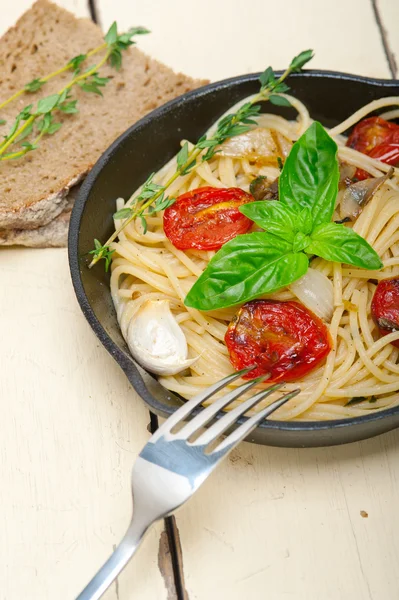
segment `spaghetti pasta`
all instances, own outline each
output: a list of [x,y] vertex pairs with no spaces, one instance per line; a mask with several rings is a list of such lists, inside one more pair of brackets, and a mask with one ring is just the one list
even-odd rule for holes
[[[334,313],[328,325],[333,346],[324,364],[296,382],[286,384],[283,389],[288,391],[300,386],[302,391],[297,397],[277,411],[275,418],[291,420],[325,420],[359,416],[399,404],[399,350],[391,344],[399,338],[399,331],[380,337],[376,326],[370,316],[370,307],[377,281],[399,276],[399,169],[395,169],[394,176],[382,185],[354,224],[353,229],[370,243],[383,260],[384,265],[382,271],[368,271],[315,258],[312,262],[312,268],[320,270],[333,282]],[[164,234],[162,212],[148,216],[148,231],[144,233],[140,219],[129,223],[112,245],[114,252],[112,260],[111,291],[122,333],[126,339],[128,326],[133,314],[147,300],[168,300],[172,311],[187,340],[189,358],[199,357],[186,372],[158,378],[162,385],[188,399],[231,372],[232,368],[224,339],[227,327],[238,307],[202,312],[184,305],[185,296],[206,267],[215,251],[191,250],[182,251],[174,247]],[[253,178],[263,174],[272,180],[278,177],[280,169],[270,162],[226,155],[220,152],[176,180],[167,193],[176,196],[203,186],[240,188],[247,192]],[[379,177],[390,169],[388,165],[344,145],[344,132],[374,110],[399,105],[399,97],[377,100],[364,107],[328,132],[337,140],[339,159]],[[295,98],[285,96],[299,113],[296,121],[289,121],[273,114],[262,114],[257,119],[257,127],[267,128],[292,143],[307,129],[312,120],[305,106]],[[155,177],[155,182],[164,184],[176,170],[176,160],[172,159]],[[295,300],[295,296],[288,287],[266,297],[278,300]],[[397,109],[385,113],[385,117],[398,117]],[[339,198],[334,218],[339,220]],[[126,203],[131,206],[140,190]],[[118,210],[125,204],[121,199],[117,201]],[[259,409],[272,400],[268,399]]]

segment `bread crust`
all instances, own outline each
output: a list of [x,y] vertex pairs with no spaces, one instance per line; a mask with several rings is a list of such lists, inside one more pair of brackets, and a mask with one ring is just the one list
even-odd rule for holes
[[[110,144],[131,125],[156,107],[179,95],[208,82],[191,79],[181,74],[176,74],[169,68],[145,55],[135,47],[124,52],[122,69],[118,72],[106,65],[100,74],[112,78],[103,90],[103,98],[74,88],[73,96],[78,99],[79,113],[72,115],[56,114],[56,119],[64,122],[63,127],[52,136],[43,136],[38,149],[17,160],[0,162],[0,232],[0,244],[10,243],[4,240],[16,239],[15,230],[33,230],[53,222],[64,210],[69,189],[85,175]],[[79,19],[64,9],[45,0],[38,0],[0,40],[0,101],[9,97],[32,79],[50,73],[68,62],[72,57],[101,45],[104,35],[97,25],[87,19]],[[7,126],[0,126],[0,135],[5,134],[16,115],[24,106],[59,90],[72,76],[67,72],[48,82],[38,93],[23,95],[3,109],[0,116],[7,120]],[[6,237],[4,230],[15,231]]]

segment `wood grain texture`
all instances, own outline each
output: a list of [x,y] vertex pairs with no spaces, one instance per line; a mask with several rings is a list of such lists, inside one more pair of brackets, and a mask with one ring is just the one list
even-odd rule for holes
[[387,58],[390,64],[392,73],[395,78],[399,78],[399,2],[396,0],[374,0],[380,19],[381,34],[383,36],[386,47]]
[[[393,600],[399,596],[399,582],[395,571],[399,558],[399,524],[396,514],[399,489],[399,467],[397,463],[399,435],[394,433],[373,440],[337,448],[304,450],[264,448],[244,443],[226,461],[203,486],[189,504],[176,515],[183,549],[185,579],[189,598],[201,600],[217,597],[216,590],[223,590],[223,597],[232,600],[256,600],[266,597],[270,600],[294,599],[299,600],[367,600]],[[361,511],[368,512],[368,518],[361,517]]]
[[[148,411],[132,390],[124,375],[96,339],[86,322],[75,299],[69,275],[66,250],[1,250],[0,255],[0,317],[1,411],[2,419],[0,441],[1,484],[0,493],[0,600],[72,600],[121,540],[131,515],[130,471],[135,458],[147,439]],[[158,568],[158,550],[162,525],[151,530],[138,554],[120,577],[118,600],[128,600],[133,589],[141,600],[167,599],[166,587]],[[116,600],[114,585],[105,598]]]
[[[182,546],[185,583],[190,599],[203,600],[220,598],[256,600],[266,597],[270,599],[322,600],[392,600],[399,595],[399,584],[395,572],[399,554],[399,525],[396,517],[399,477],[397,462],[399,433],[392,433],[381,438],[339,448],[312,450],[289,450],[265,448],[244,444],[232,455],[176,517]],[[390,72],[371,3],[365,0],[328,2],[252,2],[250,14],[237,0],[230,1],[228,11],[225,4],[206,0],[191,10],[180,0],[166,2],[136,3],[134,11],[126,3],[117,6],[109,0],[100,0],[100,17],[106,28],[114,18],[127,24],[146,24],[154,32],[140,43],[147,51],[175,68],[196,76],[205,75],[214,80],[241,73],[260,70],[269,64],[282,68],[294,53],[306,47],[313,47],[317,53],[311,67],[332,69],[390,78]],[[397,38],[398,26],[391,16],[392,30]],[[204,40],[200,47],[193,40],[193,36]]]
[[[130,466],[147,437],[148,413],[115,364],[90,331],[75,300],[69,277],[66,254],[63,250],[1,250],[0,255],[1,406],[0,467],[2,475],[0,491],[0,600],[65,600],[73,598],[118,542],[130,518]],[[376,439],[338,448],[311,450],[283,450],[243,444],[213,475],[192,501],[177,514],[186,587],[190,600],[285,600],[395,600],[399,595],[397,568],[399,557],[399,524],[396,512],[399,481],[399,431]],[[134,24],[146,24],[154,33],[139,41],[142,48],[179,71],[215,79],[262,69],[268,64],[283,68],[294,53],[311,46],[317,52],[312,66],[389,78],[389,71],[370,0],[315,0],[253,1],[249,7],[240,1],[189,3],[178,0],[135,0],[96,0],[104,28],[116,19],[123,30]],[[161,526],[151,531],[138,555],[106,595],[106,600],[170,600],[157,563],[170,581],[170,570],[158,558]],[[399,57],[397,2],[377,0],[392,49]],[[0,34],[30,5],[30,0],[0,0]],[[58,3],[82,15],[88,15],[86,0],[62,0]]]
[[127,28],[132,25],[143,24],[151,30],[153,34],[140,40],[140,47],[175,69],[197,77],[205,77],[216,80],[245,73],[260,71],[271,65],[276,69],[284,69],[294,55],[306,48],[313,48],[316,54],[310,68],[321,68],[381,77],[390,77],[370,0],[304,0],[300,2],[295,0],[252,0],[248,5],[239,0],[220,1],[204,0],[200,3],[188,2],[184,0],[159,0],[128,2],[109,0],[98,0],[99,16],[105,29],[116,19],[121,28]]

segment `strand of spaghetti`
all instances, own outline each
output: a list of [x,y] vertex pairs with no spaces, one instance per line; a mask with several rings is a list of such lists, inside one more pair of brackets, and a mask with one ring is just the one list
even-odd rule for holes
[[287,138],[291,140],[295,139],[298,135],[298,125],[297,121],[293,122],[290,122],[277,115],[262,114],[257,117],[257,126],[272,129],[279,132]]
[[[211,333],[218,339],[223,340],[225,331],[220,331],[220,324],[214,323],[212,318],[206,319],[197,309],[187,308],[188,311],[198,323],[204,326],[207,331]],[[183,301],[188,291],[183,290],[178,280],[175,276],[171,270],[168,265],[165,264],[164,267],[165,273],[168,277],[178,297]]]
[[172,245],[169,241],[165,241],[165,248],[186,266],[189,271],[194,275],[198,277],[202,274],[205,266],[202,268],[191,259],[188,253],[179,250]]
[[[389,242],[391,248],[391,245],[397,243],[399,240],[399,231],[393,235]],[[385,250],[388,243],[386,240],[384,247],[383,245],[383,250]]]
[[148,272],[141,268],[133,266],[129,263],[118,267],[112,270],[111,277],[111,286],[117,288],[118,284],[118,279],[121,275],[130,274],[139,279],[148,283],[153,287],[162,292],[168,295],[173,295],[173,288],[166,277],[159,276]]
[[[346,338],[347,346],[347,351],[346,356],[343,362],[334,372],[331,379],[333,381],[340,381],[344,374],[349,370],[353,363],[355,359],[356,353],[356,347],[347,330],[343,330],[348,337]],[[339,327],[338,332],[342,337],[342,333]]]
[[188,191],[194,190],[200,187],[201,179],[199,175],[195,175],[192,179],[188,187]]
[[367,312],[368,288],[362,288],[358,295],[358,315],[361,332],[367,346],[369,347],[373,344],[374,340],[372,335],[368,321]]
[[[339,147],[338,152],[339,157],[344,161],[368,172],[375,177],[379,177],[390,170],[390,166],[378,160],[368,156],[348,147]],[[398,191],[398,184],[391,179],[385,183],[390,187]],[[399,177],[399,169],[394,168],[394,173],[395,177]]]
[[[378,384],[378,380],[371,376],[369,371],[360,358],[358,358],[355,364],[357,368],[357,373],[350,378],[352,384],[363,383],[368,379],[373,379]],[[381,351],[374,360],[376,366],[380,366],[390,355],[390,349],[391,348],[387,347],[381,350]],[[339,387],[341,387],[347,382],[341,381],[339,383]]]
[[365,397],[376,396],[389,393],[394,392],[399,390],[399,381],[397,380],[393,383],[382,384],[377,386],[374,385],[366,386],[351,387],[342,389],[327,389],[325,393],[327,397],[336,398],[340,398],[345,397],[347,398],[363,396]]
[[333,263],[333,277],[334,303],[334,307],[342,305],[342,269],[340,263]]
[[375,111],[385,107],[395,105],[399,105],[399,96],[393,96],[372,101],[358,110],[345,120],[338,125],[331,129],[329,132],[332,137],[343,133],[359,121],[369,114]]
[[[358,325],[357,312],[351,310],[350,315],[350,322],[351,332],[358,355],[370,373],[371,373],[378,379],[384,382],[389,383],[397,380],[396,376],[387,375],[384,371],[375,365],[372,360],[368,357],[361,338]],[[359,291],[356,289],[351,300],[359,307]]]
[[376,241],[374,247],[377,253],[381,253],[382,250],[394,233],[398,231],[399,223],[399,214],[393,218],[387,224],[384,230]]
[[217,188],[222,188],[227,187],[212,173],[209,163],[205,162],[201,164],[196,168],[197,173],[201,176],[205,183],[205,184],[210,185]]
[[230,187],[236,187],[236,176],[234,172],[233,163],[231,158],[227,157],[221,156],[219,162],[219,176],[221,181],[225,186]]
[[[124,244],[116,242],[113,246],[113,249],[118,252],[118,255],[124,258],[129,262],[136,262],[144,268],[148,268],[152,272],[163,275],[164,271],[158,260],[156,255],[151,255],[143,250],[139,251],[135,244],[131,243],[127,240]],[[174,272],[177,277],[186,277],[190,274],[190,270],[185,265],[181,264],[174,265]],[[161,260],[165,260],[164,256]]]
[[399,118],[399,109],[392,109],[394,110],[387,111],[380,114],[380,118],[387,120],[391,120]]
[[[375,220],[380,211],[380,207],[382,202],[384,198],[382,190],[380,190],[373,196],[373,201],[368,203],[364,208],[360,215],[355,222],[353,226],[353,230],[361,236],[369,240],[370,229],[372,224]],[[383,186],[385,192],[386,190],[386,186]]]

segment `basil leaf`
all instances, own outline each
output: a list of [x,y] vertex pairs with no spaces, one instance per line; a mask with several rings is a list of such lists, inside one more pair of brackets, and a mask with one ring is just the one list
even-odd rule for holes
[[311,232],[313,225],[312,218],[309,208],[302,209],[298,212],[292,208],[277,201],[269,201],[256,201],[242,205],[239,209],[243,214],[267,231],[288,241],[292,242],[296,236],[296,233],[300,232],[307,235]]
[[306,207],[311,209],[314,226],[325,222],[329,222],[332,216],[338,191],[339,173],[339,167],[337,157],[337,145],[318,122],[314,122],[293,146],[279,178],[279,195],[280,201],[292,207]]
[[329,261],[340,262],[367,269],[381,269],[383,265],[378,255],[365,239],[360,236],[351,229],[340,224],[332,223],[326,223],[317,227],[310,235],[311,242],[306,248],[306,253],[315,254]]
[[304,253],[293,253],[291,244],[268,233],[256,232],[255,233],[240,235],[225,244],[212,259],[204,272],[193,286],[185,299],[185,305],[202,310],[212,310],[230,306],[270,293],[290,284],[306,273],[308,266],[308,259]]
[[312,231],[313,227],[313,222],[312,215],[310,209],[305,207],[298,213],[297,220],[297,230],[307,235]]
[[297,212],[288,206],[280,203],[279,201],[256,201],[242,205],[239,209],[242,213],[261,227],[271,233],[290,242],[294,241],[298,218]]

